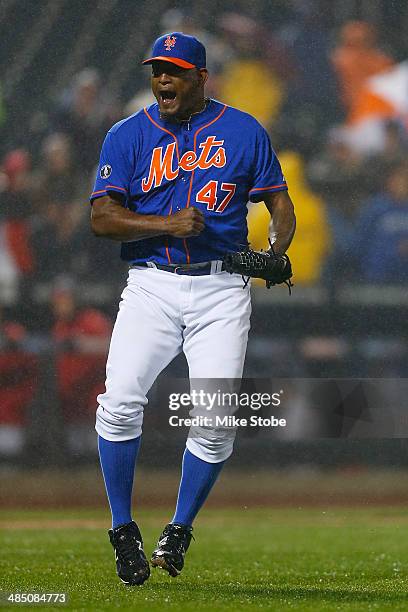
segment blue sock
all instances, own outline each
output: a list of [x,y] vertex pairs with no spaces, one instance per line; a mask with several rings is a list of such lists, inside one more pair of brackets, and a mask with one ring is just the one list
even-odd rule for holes
[[175,514],[171,522],[191,526],[195,517],[204,503],[220,472],[225,462],[213,463],[209,463],[195,456],[186,448],[183,456],[182,473]]
[[131,515],[131,505],[133,482],[136,460],[140,444],[141,436],[132,440],[114,442],[106,440],[98,435],[98,444],[100,460],[107,493],[112,515],[112,528],[128,523],[132,520]]

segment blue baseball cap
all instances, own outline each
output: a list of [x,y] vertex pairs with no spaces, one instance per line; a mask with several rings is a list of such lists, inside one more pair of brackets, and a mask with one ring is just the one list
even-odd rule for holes
[[146,64],[150,64],[154,61],[167,61],[186,69],[197,68],[206,68],[206,51],[204,46],[198,39],[193,36],[185,34],[181,32],[173,32],[159,37],[154,43],[152,51],[152,56],[141,63]]

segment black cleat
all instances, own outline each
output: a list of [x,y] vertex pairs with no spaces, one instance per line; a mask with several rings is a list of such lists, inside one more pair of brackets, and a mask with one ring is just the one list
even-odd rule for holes
[[178,524],[168,524],[164,529],[158,541],[157,548],[152,552],[151,562],[152,566],[161,568],[167,571],[171,577],[176,577],[180,573],[184,565],[184,556],[189,547],[192,537],[192,532],[193,528],[189,526]]
[[138,527],[136,523],[133,521],[122,526],[108,530],[110,541],[115,551],[115,556],[117,573],[119,577],[125,584],[134,585],[141,585],[150,577],[150,568],[143,550],[143,541]]

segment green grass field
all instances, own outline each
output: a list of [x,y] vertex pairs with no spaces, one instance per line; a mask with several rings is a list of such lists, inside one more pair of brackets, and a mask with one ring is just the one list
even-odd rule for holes
[[[94,611],[115,609],[145,611],[181,610],[185,611],[286,610],[312,611],[329,610],[353,611],[380,610],[408,610],[408,513],[402,508],[377,508],[365,509],[293,509],[211,510],[203,511],[195,526],[195,541],[188,552],[185,570],[178,578],[172,579],[161,570],[154,570],[149,581],[141,587],[127,587],[119,582],[114,571],[113,552],[107,539],[108,515],[91,511],[43,512],[0,512],[1,541],[1,591],[26,592],[68,592],[68,606],[25,606],[24,609],[64,609]],[[144,535],[146,553],[150,552],[168,516],[163,512],[144,512],[137,517]],[[12,604],[6,609],[15,609],[18,605]]]

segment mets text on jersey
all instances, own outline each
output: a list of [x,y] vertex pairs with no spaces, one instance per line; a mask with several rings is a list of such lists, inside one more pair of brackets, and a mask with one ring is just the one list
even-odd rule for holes
[[[177,144],[174,142],[166,146],[163,156],[163,147],[157,147],[153,149],[148,177],[143,178],[142,183],[142,189],[145,193],[156,187],[160,186],[163,180],[163,177],[170,181],[175,179],[178,175],[180,169],[187,171],[192,171],[197,168],[206,170],[212,167],[221,168],[226,165],[226,153],[223,145],[225,140],[217,140],[217,136],[208,136],[204,142],[200,143],[199,148],[202,150],[199,156],[193,151],[188,151],[183,154],[178,163],[178,167],[174,168],[173,160]],[[215,151],[211,150],[216,147]]]

